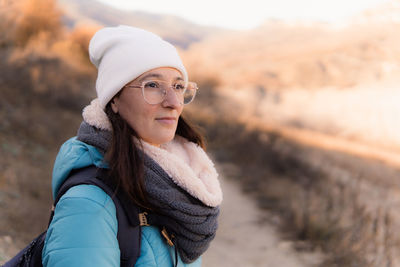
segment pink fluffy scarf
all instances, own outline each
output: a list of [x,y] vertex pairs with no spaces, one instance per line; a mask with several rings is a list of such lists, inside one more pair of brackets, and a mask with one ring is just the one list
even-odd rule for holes
[[176,136],[173,140],[158,147],[149,144],[143,141],[142,142],[145,153],[158,163],[177,185],[202,202],[206,205],[211,207],[215,207],[221,204],[223,198],[221,188],[218,179],[218,174],[214,167],[214,165],[202,148],[196,144],[188,141],[184,137]]

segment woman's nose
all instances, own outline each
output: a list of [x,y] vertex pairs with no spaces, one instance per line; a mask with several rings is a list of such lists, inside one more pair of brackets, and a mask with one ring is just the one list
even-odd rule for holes
[[183,105],[183,100],[179,99],[178,95],[175,93],[173,89],[170,88],[166,90],[166,95],[164,100],[163,103],[162,103],[164,107],[169,107],[174,108],[181,107],[179,106]]

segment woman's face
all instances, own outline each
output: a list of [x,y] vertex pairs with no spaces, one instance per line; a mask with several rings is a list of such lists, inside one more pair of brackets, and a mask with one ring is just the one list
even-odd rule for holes
[[[177,126],[178,119],[182,112],[183,106],[172,89],[168,89],[165,98],[161,103],[152,105],[147,103],[144,99],[142,93],[142,89],[137,87],[124,87],[119,95],[115,97],[111,103],[111,107],[115,113],[119,113],[122,118],[136,131],[140,138],[147,142],[157,146],[164,143],[168,142],[174,138]],[[176,81],[184,79],[181,74],[177,69],[166,67],[162,67],[146,72],[128,84],[129,85],[140,86],[143,81],[158,80],[164,81],[173,86]]]

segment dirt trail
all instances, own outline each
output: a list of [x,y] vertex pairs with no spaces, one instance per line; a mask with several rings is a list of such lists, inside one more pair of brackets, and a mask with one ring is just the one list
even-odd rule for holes
[[[203,258],[203,266],[212,267],[236,266],[247,267],[278,267],[282,266],[289,267],[309,267],[314,266],[321,262],[322,256],[318,253],[297,252],[293,247],[293,242],[284,240],[280,237],[277,227],[262,220],[265,215],[265,211],[259,210],[255,202],[240,190],[239,184],[221,175],[220,177],[221,184],[224,194],[224,200],[221,208],[221,212],[219,222],[219,227],[216,238],[213,242]],[[225,164],[219,166],[219,171],[222,175],[223,170],[232,166]]]

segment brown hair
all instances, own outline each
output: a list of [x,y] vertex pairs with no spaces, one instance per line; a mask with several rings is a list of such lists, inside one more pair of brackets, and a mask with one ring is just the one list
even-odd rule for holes
[[[112,125],[113,131],[111,144],[106,154],[106,159],[109,165],[109,176],[117,187],[117,190],[122,189],[136,205],[150,210],[154,209],[147,198],[144,182],[144,163],[138,145],[141,145],[134,142],[132,136],[133,136],[139,139],[137,132],[118,114],[113,112],[113,111],[109,102],[106,107],[105,111]],[[196,129],[181,116],[179,117],[176,133],[188,140],[197,144],[203,148],[205,148],[204,139],[197,129]]]

